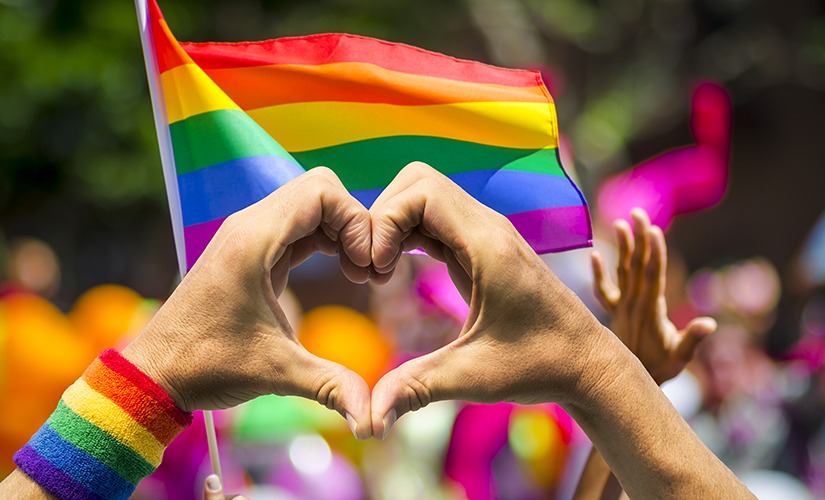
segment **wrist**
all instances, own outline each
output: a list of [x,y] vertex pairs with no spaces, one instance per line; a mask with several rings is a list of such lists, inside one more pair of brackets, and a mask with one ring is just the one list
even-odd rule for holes
[[590,335],[589,347],[577,359],[576,371],[577,377],[568,396],[562,404],[570,413],[592,414],[603,410],[610,405],[609,401],[621,393],[631,383],[626,380],[629,376],[635,379],[652,380],[644,367],[633,353],[606,327],[599,325]]
[[155,335],[158,325],[153,321],[142,334],[130,343],[122,350],[121,355],[145,374],[164,390],[173,401],[177,408],[184,412],[193,410],[190,406],[184,391],[180,387],[180,371],[182,367],[180,360],[185,358],[174,351],[172,346],[162,341],[164,335]]
[[55,411],[25,446],[14,455],[14,462],[23,472],[54,496],[63,499],[99,497],[120,499],[129,497],[140,480],[153,472],[160,463],[166,446],[191,422],[192,416],[180,410],[166,392],[144,373],[115,351],[110,349],[105,351],[92,363],[78,380],[64,392]]

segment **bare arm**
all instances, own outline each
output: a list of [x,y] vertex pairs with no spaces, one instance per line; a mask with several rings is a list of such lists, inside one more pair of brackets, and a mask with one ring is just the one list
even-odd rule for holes
[[16,469],[0,483],[0,497],[7,498],[17,498],[21,500],[34,500],[53,499],[54,497],[46,492],[39,484],[34,481],[28,476],[18,469]]
[[[715,330],[715,321],[706,317],[696,318],[683,330],[678,330],[668,318],[665,291],[667,253],[664,235],[658,227],[652,226],[646,213],[640,209],[632,211],[633,232],[625,221],[617,221],[614,226],[619,252],[617,271],[618,285],[614,284],[608,275],[604,261],[599,252],[593,252],[592,259],[595,296],[610,314],[612,331],[641,361],[656,382],[660,384],[674,377],[683,370],[692,357],[700,341]],[[609,487],[616,484],[611,479],[611,471],[595,447],[591,452],[580,479],[575,496],[579,500],[599,498],[618,498],[621,492]]]

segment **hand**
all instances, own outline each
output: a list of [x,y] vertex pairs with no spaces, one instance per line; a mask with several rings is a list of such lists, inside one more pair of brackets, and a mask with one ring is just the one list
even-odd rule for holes
[[369,388],[362,378],[342,366],[310,354],[298,341],[277,301],[286,284],[289,271],[317,251],[339,255],[343,272],[352,281],[362,283],[368,280],[371,261],[371,221],[368,211],[347,192],[334,173],[324,168],[316,168],[290,182],[263,200],[229,217],[223,224],[198,261],[140,336],[124,349],[123,355],[163,386],[182,410],[229,408],[264,394],[295,395],[313,399],[343,415],[358,438],[365,439],[371,436]]
[[457,339],[443,348],[410,361],[385,375],[374,387],[372,399],[372,423],[375,436],[386,436],[395,420],[403,414],[441,399],[460,399],[478,402],[508,401],[526,404],[570,399],[599,376],[598,370],[584,372],[583,363],[591,359],[593,351],[617,342],[571,291],[560,282],[505,218],[475,200],[448,179],[425,164],[414,163],[403,169],[372,206],[373,232],[373,265],[378,273],[391,273],[402,252],[421,247],[433,258],[446,262],[451,277],[470,306],[469,316]]
[[660,228],[651,224],[646,211],[636,208],[631,213],[634,227],[633,232],[625,220],[618,220],[614,225],[619,251],[619,260],[617,269],[618,287],[609,278],[604,260],[599,252],[592,252],[592,265],[594,273],[594,294],[611,316],[611,329],[640,360],[658,385],[679,374],[691,359],[699,343],[716,329],[716,322],[710,317],[701,317],[693,320],[681,331],[668,319],[665,295],[667,254],[664,236]]

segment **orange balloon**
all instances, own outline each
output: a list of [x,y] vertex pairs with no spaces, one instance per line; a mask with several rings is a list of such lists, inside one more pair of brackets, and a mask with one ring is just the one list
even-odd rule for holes
[[366,316],[350,308],[334,305],[317,307],[304,316],[299,331],[299,340],[313,354],[340,364],[352,370],[363,378],[371,388],[376,384],[387,368],[390,360],[391,348],[374,322]]
[[144,314],[144,299],[131,289],[118,285],[109,284],[97,286],[85,292],[76,302],[69,318],[78,334],[86,338],[97,352],[112,347],[117,347],[121,340],[136,335],[148,322],[152,314]]
[[12,453],[24,444],[54,410],[63,391],[80,376],[88,364],[94,359],[96,352],[81,338],[75,334],[69,321],[61,311],[47,300],[33,294],[13,294],[0,301],[4,334],[2,355],[5,361],[0,366],[4,373],[0,377],[3,383],[0,393],[0,412],[3,416],[3,423],[0,427],[0,470],[10,466]]

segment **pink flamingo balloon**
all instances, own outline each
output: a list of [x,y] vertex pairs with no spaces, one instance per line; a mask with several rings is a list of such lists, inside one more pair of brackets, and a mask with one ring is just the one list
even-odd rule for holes
[[608,222],[621,218],[629,220],[631,209],[635,207],[645,208],[653,223],[667,229],[676,216],[708,208],[720,202],[726,191],[728,183],[731,145],[731,100],[725,89],[716,83],[704,82],[697,86],[693,94],[691,110],[691,128],[696,144],[667,151],[606,180],[598,192],[598,208],[604,220]]

